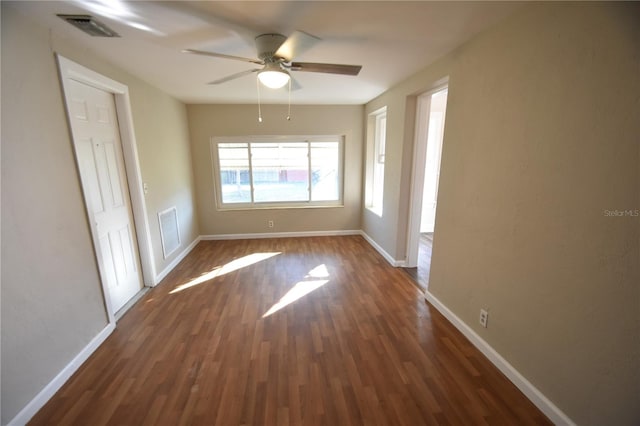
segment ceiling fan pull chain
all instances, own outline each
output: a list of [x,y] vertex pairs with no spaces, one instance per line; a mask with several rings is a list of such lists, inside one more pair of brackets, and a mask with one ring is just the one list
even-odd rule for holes
[[259,80],[256,76],[256,82],[258,98],[258,120],[261,124],[262,123],[261,106],[260,91],[260,87]]
[[291,107],[291,90],[292,86],[291,79],[290,77],[288,84],[288,110],[287,121],[290,121]]

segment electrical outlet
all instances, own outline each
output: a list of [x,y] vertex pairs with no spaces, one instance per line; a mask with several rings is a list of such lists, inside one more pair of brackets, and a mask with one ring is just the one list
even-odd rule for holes
[[268,228],[273,228],[274,226],[274,222],[273,220],[269,220],[268,223]]
[[479,320],[480,324],[485,328],[487,328],[488,324],[488,311],[484,310],[486,309],[481,309],[480,311],[480,315]]

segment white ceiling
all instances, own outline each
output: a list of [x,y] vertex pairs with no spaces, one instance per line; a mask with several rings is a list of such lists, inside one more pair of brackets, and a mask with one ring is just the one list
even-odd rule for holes
[[[322,40],[294,60],[304,62],[323,62],[362,65],[362,70],[357,77],[303,72],[292,73],[301,88],[292,93],[292,102],[298,104],[364,104],[508,15],[523,4],[510,2],[340,1],[233,1],[229,2],[191,1],[146,1],[84,0],[71,1],[16,2],[11,5],[21,10],[62,38],[68,38],[123,69],[187,103],[253,103],[257,100],[255,73],[220,85],[209,85],[205,83],[257,66],[245,62],[183,54],[181,49],[190,48],[252,58],[257,56],[252,40],[256,35],[275,32],[287,35],[298,29],[318,37]],[[61,20],[56,14],[90,13],[120,34],[121,38],[91,37]],[[266,103],[282,103],[287,101],[287,88],[277,90],[261,89],[262,101]],[[138,29],[133,26],[147,26],[147,30]]]

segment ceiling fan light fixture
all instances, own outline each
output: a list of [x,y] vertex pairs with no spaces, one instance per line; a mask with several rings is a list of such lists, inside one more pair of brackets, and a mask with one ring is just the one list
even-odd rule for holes
[[273,89],[277,89],[282,87],[288,83],[290,79],[289,73],[278,66],[271,66],[267,65],[264,70],[260,71],[258,74],[258,78],[261,83],[267,87]]

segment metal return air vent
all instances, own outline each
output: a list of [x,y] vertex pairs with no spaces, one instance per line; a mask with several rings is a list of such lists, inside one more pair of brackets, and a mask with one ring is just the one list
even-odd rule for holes
[[115,31],[111,30],[108,26],[97,20],[93,16],[87,15],[74,15],[58,14],[57,16],[91,36],[98,37],[121,37]]

